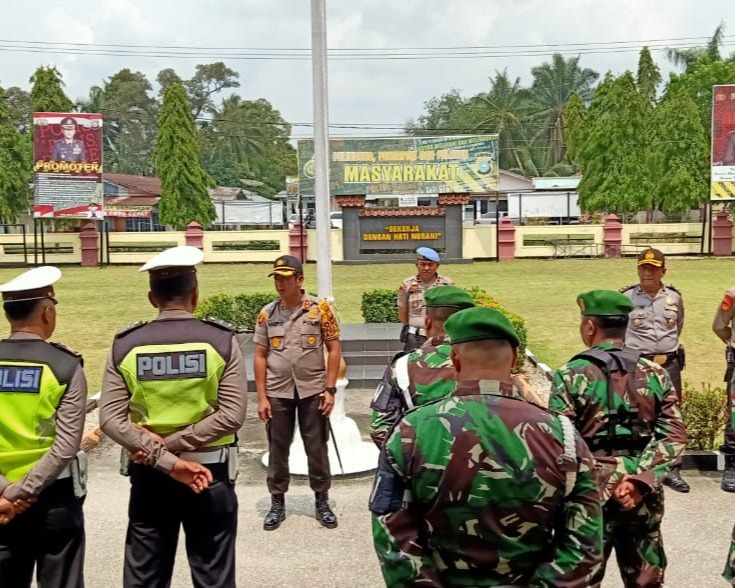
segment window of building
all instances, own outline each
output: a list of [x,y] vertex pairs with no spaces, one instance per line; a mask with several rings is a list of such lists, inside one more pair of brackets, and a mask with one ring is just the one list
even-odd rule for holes
[[161,225],[158,211],[154,209],[151,218],[130,218],[126,219],[126,232],[138,232],[165,231],[166,227]]

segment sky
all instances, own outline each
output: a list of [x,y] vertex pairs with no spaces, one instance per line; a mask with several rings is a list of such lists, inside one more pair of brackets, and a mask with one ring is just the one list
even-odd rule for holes
[[[421,114],[424,102],[455,87],[467,96],[489,89],[488,78],[503,70],[529,84],[531,67],[549,60],[555,44],[566,44],[565,55],[594,47],[596,52],[581,55],[581,65],[605,73],[635,69],[640,42],[661,39],[653,45],[704,44],[698,40],[675,41],[683,37],[709,37],[721,20],[730,25],[733,35],[727,38],[725,53],[735,52],[735,3],[727,0],[556,0],[327,0],[328,42],[332,55],[345,55],[345,49],[392,49],[400,55],[413,52],[401,48],[492,47],[493,57],[450,59],[329,60],[329,104],[331,124],[387,125],[385,135],[396,134],[406,121]],[[29,88],[28,79],[37,66],[55,64],[64,76],[68,95],[74,100],[85,97],[91,87],[125,67],[145,73],[153,83],[159,70],[172,66],[183,79],[191,76],[196,64],[222,61],[240,73],[241,88],[234,90],[247,99],[266,98],[292,123],[312,123],[311,61],[275,59],[234,59],[225,55],[251,53],[243,49],[309,49],[311,38],[310,1],[300,0],[77,0],[72,4],[40,0],[30,3],[1,0],[0,33],[0,85]],[[192,57],[160,56],[162,49],[119,49],[149,53],[145,55],[93,55],[85,45],[77,55],[57,53],[42,43],[65,43],[187,47]],[[672,69],[660,51],[653,53],[666,78]],[[372,129],[333,129],[332,134],[376,134]],[[309,127],[294,126],[294,137],[310,135]],[[16,51],[26,46],[40,52]],[[531,49],[536,55],[518,55]],[[447,54],[446,48],[432,53]]]

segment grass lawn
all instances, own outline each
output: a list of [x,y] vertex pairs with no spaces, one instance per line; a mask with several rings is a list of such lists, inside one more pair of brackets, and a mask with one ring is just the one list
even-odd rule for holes
[[[529,335],[529,347],[554,369],[583,348],[577,330],[579,316],[575,294],[594,288],[617,288],[636,281],[635,259],[619,260],[521,260],[499,263],[489,262],[442,266],[442,271],[461,286],[479,286],[500,299],[505,306],[526,318]],[[136,266],[114,266],[105,269],[72,267],[62,268],[63,276],[56,288],[58,299],[58,330],[53,338],[83,353],[91,391],[99,390],[103,365],[115,332],[121,327],[139,320],[151,320],[156,312],[147,302],[147,275],[139,273]],[[705,381],[720,386],[724,370],[724,347],[711,330],[712,317],[725,289],[735,283],[735,259],[685,259],[669,258],[666,283],[672,283],[683,292],[686,317],[683,341],[687,349],[688,363],[683,379],[691,385]],[[334,291],[339,312],[345,322],[362,322],[360,307],[362,291],[375,288],[396,288],[412,271],[411,263],[333,267]],[[266,264],[204,265],[200,270],[200,289],[203,297],[218,293],[273,292],[272,281],[267,276],[270,266]],[[316,266],[306,267],[308,289],[316,292]],[[0,282],[4,282],[23,270],[0,268]]]

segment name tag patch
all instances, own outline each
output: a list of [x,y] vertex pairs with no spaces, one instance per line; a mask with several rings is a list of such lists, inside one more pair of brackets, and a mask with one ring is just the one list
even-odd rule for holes
[[184,351],[176,352],[141,354],[136,355],[137,377],[139,381],[200,378],[206,377],[207,373],[206,356],[206,351]]
[[40,391],[43,368],[39,366],[32,367],[10,366],[0,366],[0,393],[5,392],[13,392],[39,394]]

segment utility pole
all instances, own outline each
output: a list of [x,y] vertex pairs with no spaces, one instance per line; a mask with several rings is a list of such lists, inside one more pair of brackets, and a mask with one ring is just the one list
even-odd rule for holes
[[313,105],[314,113],[315,191],[315,212],[317,247],[317,286],[319,298],[326,299],[332,297],[332,283],[330,213],[330,197],[329,186],[330,182],[328,122],[328,96],[326,18],[325,0],[311,0],[312,34]]

